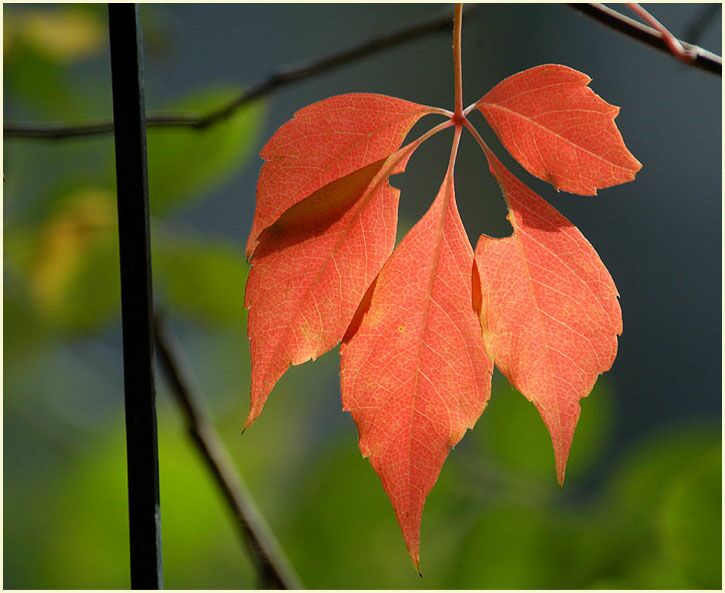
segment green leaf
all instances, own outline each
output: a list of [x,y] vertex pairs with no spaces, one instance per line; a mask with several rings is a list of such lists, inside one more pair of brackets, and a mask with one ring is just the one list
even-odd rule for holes
[[[148,166],[150,207],[153,214],[165,213],[193,199],[202,197],[240,169],[252,152],[259,135],[263,118],[263,109],[260,103],[253,103],[237,110],[227,119],[205,129],[148,127]],[[241,93],[241,89],[216,89],[206,91],[180,102],[158,110],[165,113],[204,114],[227,103]]]
[[57,63],[65,64],[100,53],[106,42],[106,35],[104,19],[101,15],[88,10],[78,10],[71,6],[18,11],[14,10],[8,13],[4,28],[4,43],[6,56],[12,57],[21,50],[33,51]]
[[68,88],[60,65],[44,56],[32,51],[22,48],[7,62],[6,81],[12,97],[18,101],[22,101],[40,111],[44,115],[51,115],[56,108],[56,117],[68,117]]
[[[55,531],[64,537],[48,535],[49,550],[44,562],[49,573],[47,582],[35,582],[34,587],[85,588],[128,588],[128,537],[125,451],[123,426],[116,424],[105,431],[103,440],[86,449],[77,463],[67,468],[74,478],[53,485],[52,501],[48,501]],[[184,431],[162,413],[159,422],[159,470],[160,474],[165,584],[171,588],[252,588],[255,582],[248,555],[240,542],[223,499]]]
[[[38,9],[6,9],[4,27],[4,55],[6,89],[10,91],[10,108],[21,111],[14,117],[27,117],[26,108],[30,106],[40,110],[41,115],[57,119],[69,119],[88,118],[93,116],[87,108],[89,96],[96,96],[99,89],[105,89],[105,84],[91,85],[87,84],[74,93],[72,78],[69,74],[69,66],[76,62],[101,54],[107,43],[106,18],[103,13],[95,13],[72,6]],[[102,107],[107,108],[108,104],[106,100]],[[103,99],[109,96],[103,92]]]
[[[692,503],[692,499],[677,499],[681,495],[672,493],[678,483],[703,461],[720,454],[720,434],[714,427],[694,426],[683,430],[664,432],[648,440],[634,450],[617,470],[607,491],[605,503],[610,513],[609,525],[622,532],[620,567],[616,574],[610,570],[603,585],[610,585],[609,580],[613,578],[630,588],[658,589],[663,588],[699,588],[703,586],[703,579],[694,579],[673,559],[672,544],[673,533],[678,533],[673,513],[681,503]],[[712,505],[706,488],[702,493],[705,499],[694,504]],[[704,573],[710,575],[719,570],[719,552],[718,563]],[[693,536],[706,540],[710,539],[706,532]],[[718,534],[720,522],[717,516],[713,516],[713,523],[717,522]],[[702,527],[702,522],[695,522],[695,531]],[[703,560],[706,564],[712,562],[707,555]],[[693,537],[692,531],[686,537]]]
[[666,549],[672,561],[681,568],[682,572],[689,577],[693,586],[699,588],[720,588],[722,581],[721,565],[722,557],[722,466],[721,451],[712,451],[707,457],[688,469],[680,476],[674,479],[666,490],[662,508],[661,529]]
[[[486,420],[481,431],[474,431],[475,435],[482,434],[485,450],[490,451],[509,470],[553,482],[555,478],[554,459],[550,438],[537,410],[529,401],[501,378],[494,385],[494,391],[486,412]],[[600,379],[589,397],[581,401],[582,411],[572,447],[567,469],[567,480],[581,475],[594,463],[606,444],[612,417],[612,396],[604,381]]]
[[7,283],[3,300],[3,335],[5,358],[6,363],[10,363],[5,370],[7,380],[8,375],[18,370],[18,362],[37,350],[45,340],[47,331],[37,313],[30,303],[27,295],[16,289],[8,293]]
[[[14,270],[13,283],[24,286],[33,310],[44,326],[65,333],[87,333],[98,329],[120,311],[120,281],[118,243],[114,197],[110,191],[94,186],[77,188],[53,201],[52,211],[43,213],[43,218],[13,229],[9,236],[7,257]],[[153,269],[155,289],[163,301],[194,320],[210,326],[237,327],[244,322],[243,291],[247,270],[240,247],[224,241],[185,237],[164,232],[162,228],[154,228],[153,247]]]
[[721,436],[714,426],[692,426],[676,432],[664,432],[652,438],[634,451],[625,461],[616,473],[612,482],[609,496],[619,504],[618,516],[637,515],[639,528],[654,527],[657,523],[657,512],[661,507],[663,496],[668,489],[673,478],[681,475],[705,456],[709,456],[714,451],[719,451],[721,446]]
[[[602,548],[594,549],[586,543],[594,536],[599,537],[600,532],[586,516],[565,514],[554,509],[502,504],[483,508],[461,543],[449,570],[447,583],[450,588],[471,589],[533,589],[584,588],[603,561]],[[586,552],[579,549],[584,543]]]
[[197,321],[208,325],[226,327],[239,327],[247,316],[243,306],[243,289],[247,274],[247,265],[244,260],[241,247],[235,247],[232,243],[215,240],[184,237],[156,231],[153,243],[153,270],[161,302],[169,305]]

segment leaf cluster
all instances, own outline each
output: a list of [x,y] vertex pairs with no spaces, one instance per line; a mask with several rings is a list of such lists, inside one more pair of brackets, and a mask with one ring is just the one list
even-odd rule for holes
[[[460,105],[460,36],[455,38],[456,112],[375,94],[342,94],[305,107],[277,131],[263,149],[254,222],[246,244],[251,266],[245,293],[252,365],[251,404],[245,427],[257,420],[273,387],[289,366],[315,359],[342,342],[340,376],[343,409],[351,413],[358,427],[360,451],[374,466],[391,501],[414,565],[418,568],[422,508],[449,451],[476,422],[488,403],[494,363],[537,408],[552,437],[559,484],[563,483],[569,452],[580,413],[579,400],[589,394],[599,374],[612,367],[623,325],[616,286],[596,252],[575,226],[513,175],[494,154],[466,116],[479,109],[510,153],[528,172],[560,189],[583,195],[633,179],[641,165],[626,148],[614,121],[619,111],[590,90],[588,76],[562,65],[542,65],[508,77],[464,111]],[[481,235],[474,255],[457,209],[453,174],[463,129],[472,132],[504,194],[514,235],[499,239]],[[448,127],[455,131],[443,184],[427,212],[396,246],[398,190],[389,184],[389,176],[402,173],[417,147]],[[417,121],[433,114],[447,119],[404,146],[404,140]]]

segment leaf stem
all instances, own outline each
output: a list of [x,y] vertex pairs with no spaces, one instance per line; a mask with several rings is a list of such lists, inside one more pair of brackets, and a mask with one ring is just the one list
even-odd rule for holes
[[415,150],[422,144],[433,136],[446,129],[454,126],[452,119],[448,119],[432,128],[414,140],[404,146],[388,157],[388,163],[391,167],[411,151]]
[[482,137],[473,125],[467,119],[463,119],[463,124],[466,128],[473,136],[483,151],[485,156],[487,152],[492,152],[490,148]]
[[414,145],[418,146],[433,136],[442,131],[446,129],[455,125],[450,119],[446,121],[442,122],[429,130],[408,145],[409,146]]
[[449,119],[451,119],[454,117],[454,113],[451,111],[446,109],[435,107],[429,107],[430,111],[431,114],[435,114],[444,116]]
[[463,111],[463,116],[467,118],[467,115],[477,107],[478,101],[477,101],[466,107]]
[[[454,126],[452,119],[447,119],[429,130],[414,140],[399,149],[388,157],[386,163],[378,173],[378,177],[391,175],[390,171],[403,159],[414,151],[422,144],[433,136],[446,129]],[[458,126],[456,130],[460,129]]]
[[629,8],[636,14],[642,18],[659,32],[670,51],[677,59],[686,63],[690,63],[695,60],[697,53],[691,49],[686,49],[679,40],[670,33],[670,31],[645,9],[636,3],[628,3]]
[[[448,172],[452,176],[457,156],[458,149],[462,132],[462,128],[460,125],[456,125],[449,159]],[[465,126],[465,119],[463,124]]]
[[455,99],[454,122],[459,128],[464,118],[463,110],[462,87],[462,64],[461,49],[462,27],[462,16],[463,4],[459,3],[455,5],[454,18],[453,43],[454,73],[454,85]]

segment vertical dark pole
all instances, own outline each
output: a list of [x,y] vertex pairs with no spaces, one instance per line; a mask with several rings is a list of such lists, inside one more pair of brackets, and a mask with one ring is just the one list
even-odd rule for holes
[[115,140],[118,214],[121,277],[124,374],[127,450],[131,584],[133,589],[157,589],[162,586],[157,441],[153,359],[153,314],[146,159],[146,141],[143,84],[141,32],[137,8],[135,4],[110,4],[109,9],[109,22]]

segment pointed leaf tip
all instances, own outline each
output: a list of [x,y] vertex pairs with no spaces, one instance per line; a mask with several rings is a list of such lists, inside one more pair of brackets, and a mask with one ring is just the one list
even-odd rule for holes
[[609,370],[617,353],[617,336],[622,332],[622,318],[614,282],[596,252],[575,226],[509,172],[491,152],[486,150],[490,168],[501,186],[509,209],[509,218],[514,231],[510,237],[496,239],[482,235],[476,249],[476,261],[481,294],[480,316],[487,350],[492,354],[496,365],[519,391],[535,404],[551,436],[554,449],[558,482],[563,484],[568,456],[580,412],[579,400],[589,394],[599,374]]
[[473,254],[458,213],[450,171],[428,211],[405,237],[384,265],[371,292],[366,310],[359,318],[355,331],[348,333],[341,347],[341,386],[343,407],[350,411],[358,427],[360,449],[370,460],[392,504],[414,566],[419,570],[419,548],[422,513],[426,497],[437,480],[450,448],[480,416],[489,398],[492,364],[484,351],[479,322],[472,307],[471,271],[473,266]]

